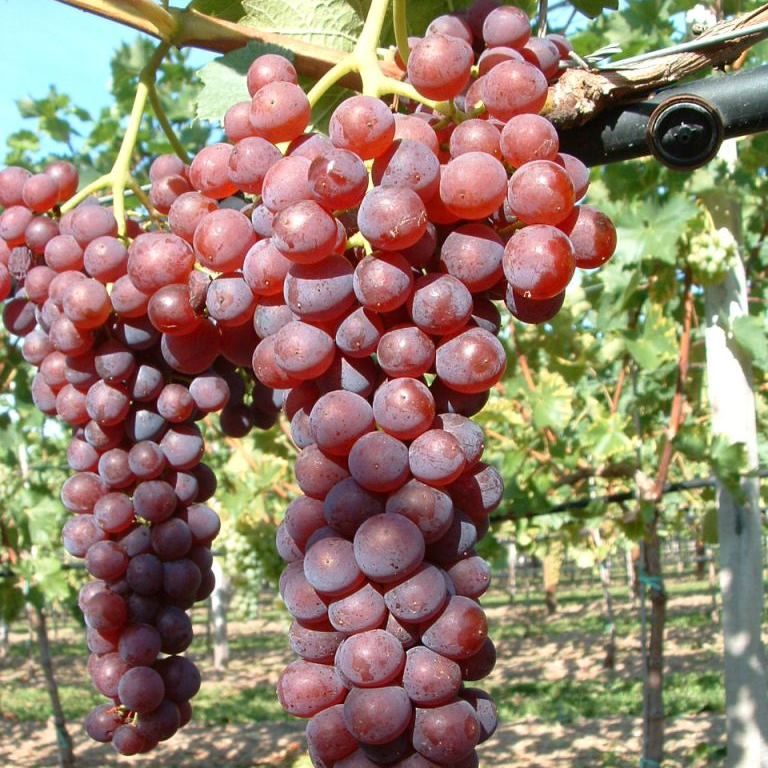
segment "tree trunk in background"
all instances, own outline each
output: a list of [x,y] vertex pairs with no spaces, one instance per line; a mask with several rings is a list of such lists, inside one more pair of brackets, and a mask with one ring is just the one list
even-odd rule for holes
[[[612,597],[610,591],[610,569],[606,558],[600,558],[598,563],[600,580],[604,601],[606,625],[606,635],[605,656],[603,662],[603,668],[615,670],[616,654],[616,633]],[[592,533],[596,549],[599,549],[602,543],[600,531],[595,529]]]
[[229,665],[229,649],[227,635],[227,612],[231,595],[231,589],[229,580],[224,573],[218,559],[214,558],[212,569],[217,583],[211,595],[211,611],[213,622],[213,653],[214,669],[223,670]]
[[59,757],[59,765],[63,768],[74,768],[75,763],[71,738],[66,727],[66,723],[59,695],[57,683],[55,678],[50,650],[45,614],[38,606],[28,605],[28,614],[30,625],[36,636],[40,654],[40,662],[43,670],[54,719]]
[[644,573],[640,577],[641,582],[640,589],[648,587],[647,591],[651,604],[650,627],[650,638],[645,656],[644,685],[644,721],[643,758],[662,764],[664,751],[664,718],[663,693],[664,671],[664,637],[666,614],[666,595],[663,588],[661,557],[661,547],[658,531],[658,510],[652,522],[647,523],[642,551],[644,561],[642,565]]
[[705,543],[697,536],[695,543],[695,556],[696,560],[695,567],[695,575],[698,580],[704,580],[707,575],[708,569],[708,561],[709,553]]
[[[743,478],[739,499],[722,485],[718,485],[718,530],[720,554],[720,583],[722,595],[722,620],[725,648],[724,659],[727,727],[727,765],[731,768],[768,768],[768,706],[766,657],[761,637],[761,626],[764,604],[761,519],[757,478]],[[712,434],[746,446],[750,470],[757,467],[756,419],[751,366],[731,344],[726,330],[735,319],[748,314],[746,283],[743,265],[739,261],[721,284],[707,288],[705,292],[706,320],[705,337],[709,394],[712,411]],[[728,217],[727,200],[721,208],[712,210],[717,226],[728,226],[735,234],[737,229]]]
[[557,612],[557,590],[560,579],[560,574],[563,556],[563,546],[561,542],[555,541],[551,545],[549,550],[543,559],[543,578],[545,593],[545,602],[549,616]]

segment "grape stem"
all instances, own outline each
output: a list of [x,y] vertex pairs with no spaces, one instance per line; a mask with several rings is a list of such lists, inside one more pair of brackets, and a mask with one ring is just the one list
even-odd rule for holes
[[[150,94],[154,89],[154,80],[158,69],[164,57],[170,48],[170,43],[160,43],[145,67],[141,71],[128,123],[116,157],[111,170],[86,186],[61,206],[62,213],[71,210],[93,193],[107,188],[111,189],[113,199],[114,215],[117,222],[119,235],[124,237],[126,230],[125,201],[125,189],[130,188],[152,216],[154,210],[146,196],[131,174],[131,163],[141,123]],[[170,129],[170,125],[161,107],[156,113],[159,121],[163,124],[159,114],[163,115]]]
[[406,4],[406,0],[393,0],[393,24],[397,48],[400,56],[404,64],[407,64],[409,56]]
[[190,160],[188,155],[176,134],[170,122],[159,98],[153,76],[151,80],[148,84],[149,88],[149,93],[148,93],[150,104],[155,115],[172,148],[177,155],[184,163],[189,164]]
[[[308,93],[309,103],[313,108],[326,92],[343,77],[353,72],[359,73],[362,83],[362,94],[378,98],[387,95],[392,95],[415,101],[448,117],[453,117],[456,112],[452,102],[438,102],[424,98],[413,86],[383,73],[378,55],[379,42],[390,0],[372,0],[363,28],[353,51],[345,56],[321,78]],[[401,38],[405,30],[405,21],[404,0],[393,0],[393,11],[397,19],[396,34],[399,25]],[[407,33],[405,43],[407,49]]]

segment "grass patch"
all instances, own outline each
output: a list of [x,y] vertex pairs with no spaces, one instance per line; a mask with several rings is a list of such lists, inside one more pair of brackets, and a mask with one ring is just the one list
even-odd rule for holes
[[[493,639],[506,640],[516,640],[542,638],[553,638],[566,634],[577,634],[587,636],[601,636],[607,632],[607,625],[603,615],[554,617],[541,621],[506,623],[492,629]],[[666,630],[676,629],[687,631],[698,631],[712,626],[708,608],[706,611],[687,611],[683,613],[668,612],[666,619]],[[616,634],[621,637],[638,636],[641,628],[639,614],[622,611],[615,619]]]
[[295,720],[283,711],[277,699],[274,687],[270,685],[258,685],[243,689],[235,689],[225,684],[218,684],[207,682],[192,702],[195,720],[209,725],[244,724],[280,721],[295,722]]
[[[53,715],[45,685],[41,681],[32,688],[29,684],[21,685],[3,685],[0,694],[0,717],[23,722],[43,722]],[[65,717],[69,721],[82,719],[92,708],[107,701],[103,697],[93,690],[89,680],[84,679],[82,686],[59,685],[59,692]]]
[[[509,721],[532,717],[549,722],[569,723],[582,719],[616,716],[642,716],[642,681],[616,678],[612,680],[575,682],[570,680],[521,682],[493,688],[490,692],[498,703],[501,717]],[[664,705],[667,718],[695,714],[706,711],[724,713],[724,694],[721,674],[713,673],[703,674],[670,674],[664,680]]]

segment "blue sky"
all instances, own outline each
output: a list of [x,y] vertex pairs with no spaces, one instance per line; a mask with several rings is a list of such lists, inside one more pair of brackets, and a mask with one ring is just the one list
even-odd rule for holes
[[[34,127],[33,121],[23,121],[18,114],[15,102],[24,97],[42,97],[47,93],[50,85],[55,84],[58,90],[71,96],[74,103],[94,114],[109,103],[110,58],[121,42],[135,40],[139,32],[52,0],[0,0],[0,28],[3,32],[3,43],[0,47],[0,149],[4,148],[7,136],[22,127]],[[192,59],[194,66],[201,66],[213,55],[197,50]]]

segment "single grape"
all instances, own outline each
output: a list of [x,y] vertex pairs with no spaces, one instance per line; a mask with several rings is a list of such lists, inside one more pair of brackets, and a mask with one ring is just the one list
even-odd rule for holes
[[358,210],[357,223],[361,233],[370,243],[375,248],[387,251],[395,251],[414,245],[423,235],[426,230],[428,217],[422,200],[415,191],[407,187],[375,187],[367,192]]
[[247,74],[247,86],[249,94],[253,96],[266,84],[279,81],[297,83],[298,81],[296,70],[290,60],[280,54],[267,53],[259,56],[250,63]]
[[255,134],[275,144],[293,140],[304,132],[310,120],[311,108],[306,95],[300,86],[294,82],[286,81],[272,81],[264,84],[253,94],[250,109],[250,122]]
[[575,201],[574,187],[568,174],[562,167],[548,160],[534,160],[524,164],[517,169],[509,181],[507,199],[511,212],[525,224],[559,224],[567,218],[573,209]]
[[418,707],[433,707],[442,705],[454,700],[460,690],[462,679],[461,669],[457,663],[423,646],[418,646],[408,650],[403,675],[403,686],[414,705]]
[[332,148],[313,159],[308,171],[308,182],[314,199],[327,210],[331,211],[348,209],[360,204],[365,194],[368,183],[368,172],[359,156],[350,150]]
[[404,484],[409,476],[408,449],[403,442],[382,431],[374,431],[363,435],[354,443],[349,453],[348,465],[351,476],[360,486],[370,491],[380,493],[393,491]]
[[575,259],[573,246],[569,238],[561,230],[549,225],[542,224],[529,226],[516,232],[506,244],[503,262],[504,273],[512,289],[527,299],[540,300],[551,299],[564,291],[575,271]]
[[507,353],[494,334],[481,328],[470,328],[439,345],[436,352],[435,369],[440,380],[448,387],[461,393],[472,394],[485,392],[495,385],[501,378],[506,368]]
[[441,570],[432,564],[424,563],[412,574],[389,589],[384,595],[385,604],[396,619],[409,624],[427,621],[437,616],[442,610],[448,598],[445,576]]
[[378,252],[364,258],[355,267],[353,279],[353,287],[356,298],[363,307],[377,313],[389,312],[405,304],[411,296],[414,283],[413,270],[407,260],[399,253]]
[[558,225],[568,235],[573,246],[576,266],[585,269],[597,268],[610,259],[615,250],[617,238],[615,228],[609,217],[592,206],[583,205],[575,208],[570,216]]
[[401,673],[405,664],[406,656],[401,644],[396,638],[384,630],[375,629],[353,635],[345,640],[339,647],[335,656],[335,663],[344,679],[352,685],[362,688],[376,688],[393,682]]
[[327,611],[328,619],[335,630],[348,635],[382,627],[386,624],[388,611],[381,593],[369,583],[350,595],[329,603]]
[[390,513],[384,513],[370,518],[361,524],[354,536],[354,554],[359,567],[369,578],[381,583],[389,583],[404,578],[416,570],[423,560],[425,546],[423,536],[416,525],[403,516]]
[[352,151],[363,160],[375,158],[384,152],[393,141],[395,129],[393,114],[382,100],[369,96],[358,95],[348,98],[335,109],[329,121],[328,133],[334,145],[338,148]]
[[460,699],[437,707],[421,708],[417,707],[414,721],[413,744],[419,753],[440,765],[455,765],[471,755],[480,738],[480,724],[473,708],[468,702]]
[[547,80],[538,68],[524,61],[507,60],[495,65],[484,77],[480,92],[481,98],[491,117],[505,122],[515,115],[523,113],[538,113],[545,104],[547,93]]
[[422,633],[422,641],[425,646],[438,653],[454,660],[466,659],[478,651],[487,637],[487,621],[483,610],[475,601],[463,596],[451,596],[444,610]]
[[335,668],[300,660],[288,665],[278,680],[277,691],[279,700],[285,711],[299,717],[311,717],[330,706],[341,703],[346,695],[346,690]]
[[232,145],[225,143],[218,143],[207,146],[200,150],[193,160],[189,168],[188,177],[194,189],[206,196],[215,200],[220,200],[236,193],[238,187],[229,179],[229,162],[233,149]]
[[463,38],[436,32],[428,35],[414,45],[408,60],[407,71],[409,80],[420,93],[427,98],[439,101],[452,99],[460,94],[469,83],[474,57],[471,45]]
[[396,738],[406,730],[413,716],[413,708],[407,695],[402,687],[394,685],[374,688],[365,688],[353,687],[344,701],[343,714],[346,727],[358,741],[367,744],[384,744]]

